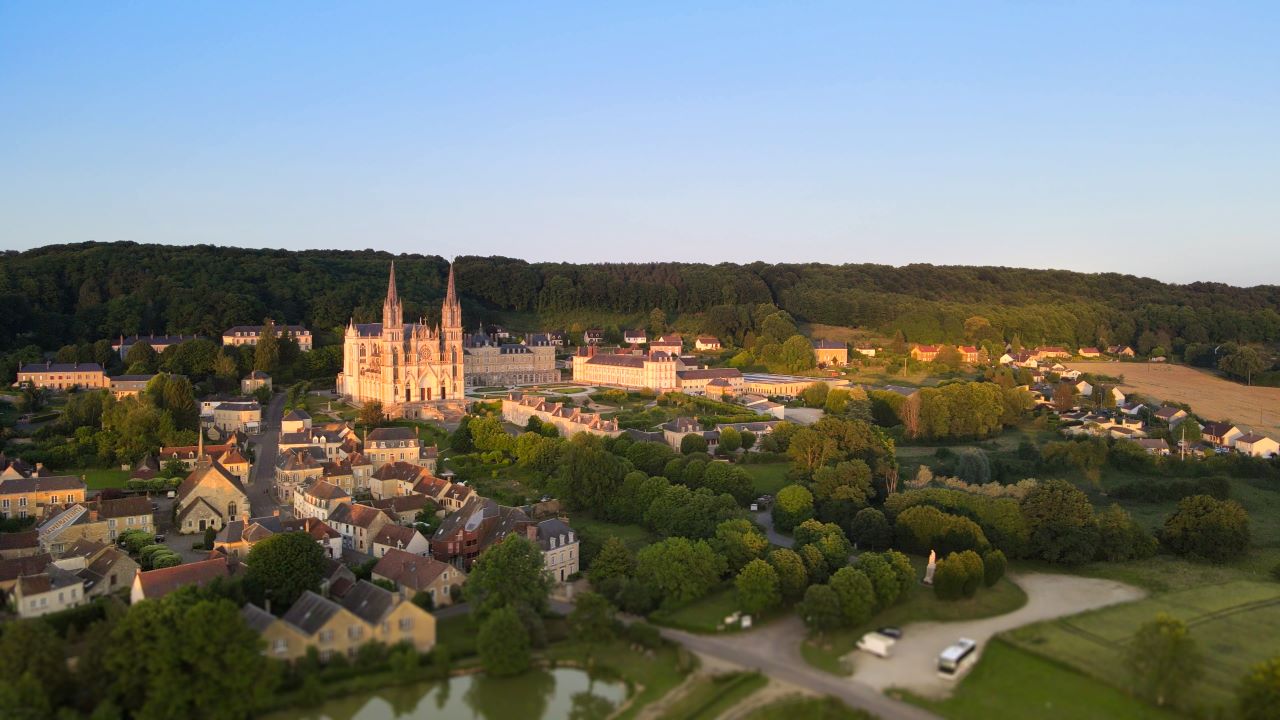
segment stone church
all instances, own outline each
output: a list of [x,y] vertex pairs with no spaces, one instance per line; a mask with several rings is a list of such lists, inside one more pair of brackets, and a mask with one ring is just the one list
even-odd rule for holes
[[358,402],[379,401],[391,417],[422,417],[424,408],[445,401],[463,402],[465,389],[464,368],[464,340],[460,307],[455,288],[454,273],[451,266],[439,325],[433,328],[423,322],[404,324],[402,305],[398,295],[393,261],[391,267],[382,323],[350,324],[345,332],[343,372],[337,377],[337,390],[340,395]]

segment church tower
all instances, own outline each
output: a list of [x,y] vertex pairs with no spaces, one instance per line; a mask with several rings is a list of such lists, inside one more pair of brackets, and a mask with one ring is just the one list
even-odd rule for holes
[[401,394],[403,351],[403,309],[398,294],[395,272],[394,260],[390,267],[388,288],[383,308],[381,367],[383,394],[382,400],[387,406],[401,401]]
[[462,399],[464,395],[463,346],[463,330],[460,304],[456,295],[454,269],[451,263],[448,276],[446,295],[442,305],[440,333],[441,343],[441,361],[450,378],[448,389],[442,388],[441,399]]

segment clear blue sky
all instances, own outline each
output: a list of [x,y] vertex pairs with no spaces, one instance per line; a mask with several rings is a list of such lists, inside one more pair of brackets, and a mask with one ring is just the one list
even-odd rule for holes
[[623,3],[15,2],[0,2],[0,249],[92,240],[489,254],[567,261],[804,261],[1015,265],[1129,272],[1175,281],[1280,283],[1280,4],[1197,2],[935,2]]

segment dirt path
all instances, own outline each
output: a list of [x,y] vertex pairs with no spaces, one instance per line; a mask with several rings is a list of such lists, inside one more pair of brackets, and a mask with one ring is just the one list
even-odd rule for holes
[[1244,428],[1252,429],[1274,436],[1280,435],[1280,388],[1249,386],[1225,380],[1208,371],[1177,365],[1143,363],[1075,362],[1066,364],[1071,369],[1125,378],[1119,386],[1123,392],[1136,391],[1151,398],[1188,404],[1202,418],[1214,421],[1231,421]]
[[997,617],[969,621],[941,623],[937,622],[916,623],[904,626],[904,638],[895,645],[891,659],[884,660],[856,651],[852,655],[855,680],[882,691],[891,687],[905,688],[926,697],[946,697],[954,685],[954,681],[943,679],[936,674],[936,658],[943,649],[962,637],[976,640],[980,654],[991,637],[998,633],[1035,622],[1078,613],[1101,607],[1140,599],[1146,594],[1137,588],[1113,581],[1073,576],[1037,573],[1010,576],[1028,595],[1028,603],[1019,610]]

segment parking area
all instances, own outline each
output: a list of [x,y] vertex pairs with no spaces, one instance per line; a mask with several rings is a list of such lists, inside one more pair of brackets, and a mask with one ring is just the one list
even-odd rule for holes
[[1001,616],[971,621],[912,623],[903,628],[904,636],[893,645],[891,658],[883,659],[861,651],[854,651],[849,658],[854,669],[854,680],[883,691],[891,687],[904,688],[926,697],[941,698],[949,694],[956,681],[940,677],[936,669],[938,653],[961,638],[969,638],[977,642],[976,660],[994,634],[1035,622],[1079,613],[1101,607],[1140,599],[1146,594],[1137,588],[1113,581],[1065,575],[1033,573],[1010,576],[1028,595],[1028,603],[1018,610]]

